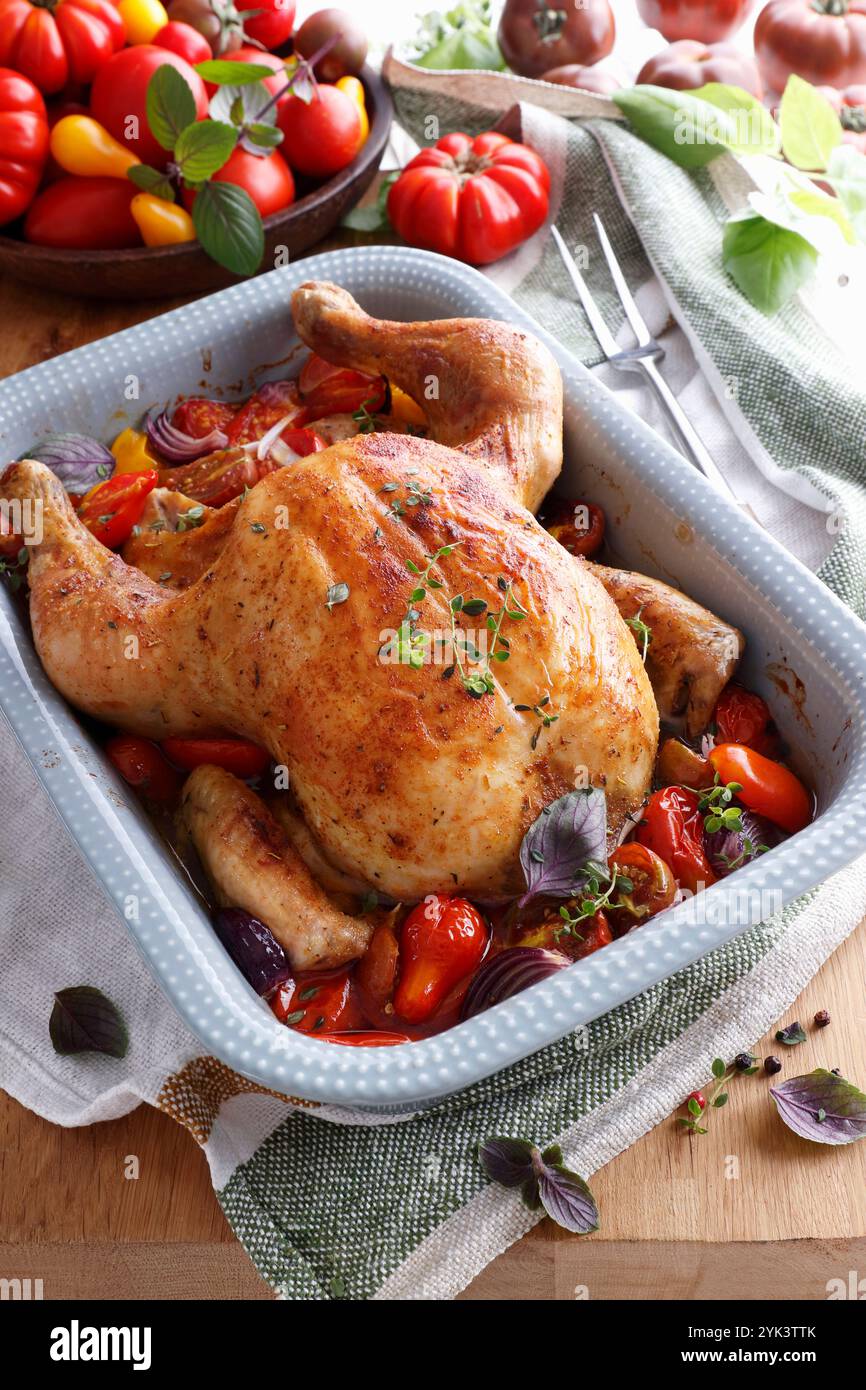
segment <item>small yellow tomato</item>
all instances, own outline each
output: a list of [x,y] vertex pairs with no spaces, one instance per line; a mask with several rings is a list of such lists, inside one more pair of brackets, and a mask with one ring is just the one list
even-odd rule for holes
[[191,215],[183,207],[143,191],[132,198],[130,205],[130,210],[142,236],[145,245],[149,247],[165,246],[194,240],[196,235]]
[[406,424],[422,428],[427,426],[428,421],[421,407],[407,394],[392,384],[391,389],[391,412],[394,418]]
[[163,26],[169,22],[169,17],[166,9],[160,0],[117,0],[116,7],[125,22],[127,34],[127,44],[132,45],[149,44]]
[[126,428],[115,440],[111,447],[111,451],[116,461],[115,474],[139,472],[159,466],[148,450],[148,440],[146,435],[131,428]]
[[336,87],[350,97],[358,107],[360,112],[362,132],[361,144],[365,143],[369,135],[370,125],[365,100],[365,94],[362,82],[355,76],[344,76],[335,83]]
[[102,176],[125,178],[129,168],[140,163],[139,158],[126,147],[114,138],[92,117],[82,114],[71,114],[60,119],[53,127],[50,138],[50,151],[57,163],[69,173],[80,176]]

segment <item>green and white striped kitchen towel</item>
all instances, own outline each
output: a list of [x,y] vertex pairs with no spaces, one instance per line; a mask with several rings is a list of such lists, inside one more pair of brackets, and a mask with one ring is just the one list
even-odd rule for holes
[[[587,1177],[670,1113],[687,1092],[706,1081],[714,1055],[733,1056],[766,1030],[866,911],[866,864],[860,863],[789,909],[592,1024],[508,1070],[416,1115],[387,1118],[318,1107],[264,1092],[201,1052],[147,973],[122,926],[106,903],[7,730],[0,728],[6,788],[15,787],[15,813],[0,817],[0,918],[2,923],[0,1083],[23,1103],[60,1124],[80,1125],[122,1114],[144,1100],[174,1115],[206,1150],[221,1207],[257,1268],[281,1297],[292,1299],[450,1299],[536,1220],[514,1193],[489,1186],[477,1160],[476,1144],[496,1132],[561,1143],[569,1164]],[[570,244],[591,242],[590,212],[601,212],[631,282],[640,285],[655,268],[670,304],[756,467],[830,512],[832,521],[821,577],[861,614],[866,600],[866,492],[862,460],[866,395],[804,301],[768,322],[749,307],[719,269],[720,219],[741,175],[735,167],[688,175],[636,140],[596,98],[553,92],[560,114],[522,106],[523,133],[545,153],[554,176],[553,213]],[[422,73],[392,62],[389,71],[402,122],[417,135],[431,113],[448,129],[478,130],[539,89],[500,75]],[[127,1058],[60,1058],[51,1049],[45,1024],[53,988],[94,979],[123,1009],[132,1041]],[[492,272],[525,307],[591,364],[599,358],[558,261],[540,236]],[[621,313],[595,266],[587,273],[608,317]],[[58,886],[62,885],[63,923],[58,929]]]

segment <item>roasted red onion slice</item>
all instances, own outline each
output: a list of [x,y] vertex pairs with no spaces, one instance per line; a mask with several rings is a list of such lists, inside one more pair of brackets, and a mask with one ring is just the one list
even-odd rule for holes
[[216,450],[227,447],[228,436],[218,428],[214,428],[205,436],[198,438],[188,435],[171,424],[167,411],[163,410],[157,414],[151,413],[146,417],[145,429],[149,440],[163,457],[173,463],[191,462]]
[[561,951],[538,947],[511,947],[493,956],[479,968],[470,985],[463,1002],[461,1018],[465,1020],[516,994],[575,962]]

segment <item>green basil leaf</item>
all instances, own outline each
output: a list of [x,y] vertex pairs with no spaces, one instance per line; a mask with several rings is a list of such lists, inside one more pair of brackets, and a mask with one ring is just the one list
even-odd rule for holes
[[138,188],[164,200],[171,202],[175,202],[175,191],[168,177],[162,172],[147,165],[132,165],[127,171],[127,176]]
[[610,97],[624,113],[637,134],[683,168],[701,168],[736,144],[736,131],[734,123],[729,114],[692,94],[644,84],[614,92]]
[[739,87],[718,83],[709,83],[689,93],[729,115],[732,125],[731,135],[726,139],[726,147],[735,153],[776,155],[780,151],[781,139],[779,128],[768,111],[756,97]]
[[781,101],[779,113],[783,151],[788,161],[797,168],[805,170],[822,171],[826,168],[832,152],[842,139],[842,126],[839,118],[828,101],[815,88],[793,73],[788,79]]
[[838,200],[816,189],[814,193],[802,190],[796,190],[789,194],[789,201],[795,208],[809,216],[820,216],[828,218],[836,224],[849,244],[853,244],[856,239],[853,227],[843,207]]
[[723,241],[723,265],[743,294],[764,314],[772,315],[790,299],[812,275],[817,261],[817,252],[804,237],[757,214],[749,214],[730,219],[725,229]]
[[400,171],[394,170],[385,175],[381,182],[375,203],[366,206],[353,208],[342,220],[340,225],[354,231],[371,233],[392,230],[387,211],[387,200],[390,189],[398,177]]
[[201,62],[195,66],[195,70],[204,81],[217,86],[231,85],[239,86],[258,82],[274,75],[273,70],[265,65],[240,62],[230,62],[223,60],[214,59]]
[[259,123],[252,123],[241,136],[240,143],[243,148],[251,154],[265,156],[283,141],[283,133],[279,128]]
[[272,95],[263,84],[257,83],[244,86],[224,86],[214,93],[209,106],[209,115],[215,120],[237,125],[254,124],[276,125],[276,106],[272,102]]
[[222,168],[236,147],[238,136],[237,130],[231,125],[210,120],[193,123],[182,132],[175,149],[175,160],[180,167],[183,178],[190,183],[199,183],[208,179]]
[[264,234],[260,214],[246,191],[233,184],[208,182],[198,191],[192,210],[193,221],[197,237],[203,248],[216,262],[239,275],[253,275],[259,269],[264,253]]
[[149,81],[146,94],[146,117],[149,128],[160,145],[168,151],[173,151],[182,131],[196,121],[197,116],[195,99],[189,85],[178,70],[167,63],[156,69]]
[[442,38],[423,54],[413,60],[416,65],[424,68],[440,70],[459,69],[477,69],[501,71],[505,66],[501,51],[492,30],[478,28],[462,28]]
[[860,241],[866,243],[866,156],[846,143],[838,146],[832,151],[828,165],[828,181],[833,188],[849,219],[855,234]]

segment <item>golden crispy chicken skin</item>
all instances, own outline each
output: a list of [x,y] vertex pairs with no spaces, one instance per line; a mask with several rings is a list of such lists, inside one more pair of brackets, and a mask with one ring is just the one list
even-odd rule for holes
[[[453,889],[480,896],[514,893],[521,885],[518,849],[529,823],[557,796],[587,782],[606,788],[612,830],[643,803],[659,737],[656,703],[631,633],[591,567],[576,563],[531,515],[561,466],[561,383],[553,359],[538,342],[501,324],[469,320],[412,325],[373,321],[332,285],[306,285],[295,294],[295,318],[304,341],[331,360],[386,374],[423,403],[437,441],[387,433],[359,435],[266,476],[241,503],[213,562],[183,592],[172,593],[106,550],[80,526],[56,478],[38,462],[15,463],[0,486],[3,496],[36,496],[44,501],[44,540],[30,554],[31,611],[36,645],[50,678],[75,705],[125,729],[155,737],[231,732],[256,740],[288,771],[295,801],[329,865],[402,901]],[[451,597],[482,600],[498,615],[509,588],[526,617],[502,622],[511,657],[490,664],[493,692],[472,699],[448,657],[414,667],[395,661],[389,639],[411,609],[432,654],[451,631]],[[442,586],[410,599],[433,554],[452,546],[433,571]],[[481,645],[488,634],[483,616],[458,620]],[[532,710],[547,695],[549,727]],[[203,527],[177,539],[204,546]]]

